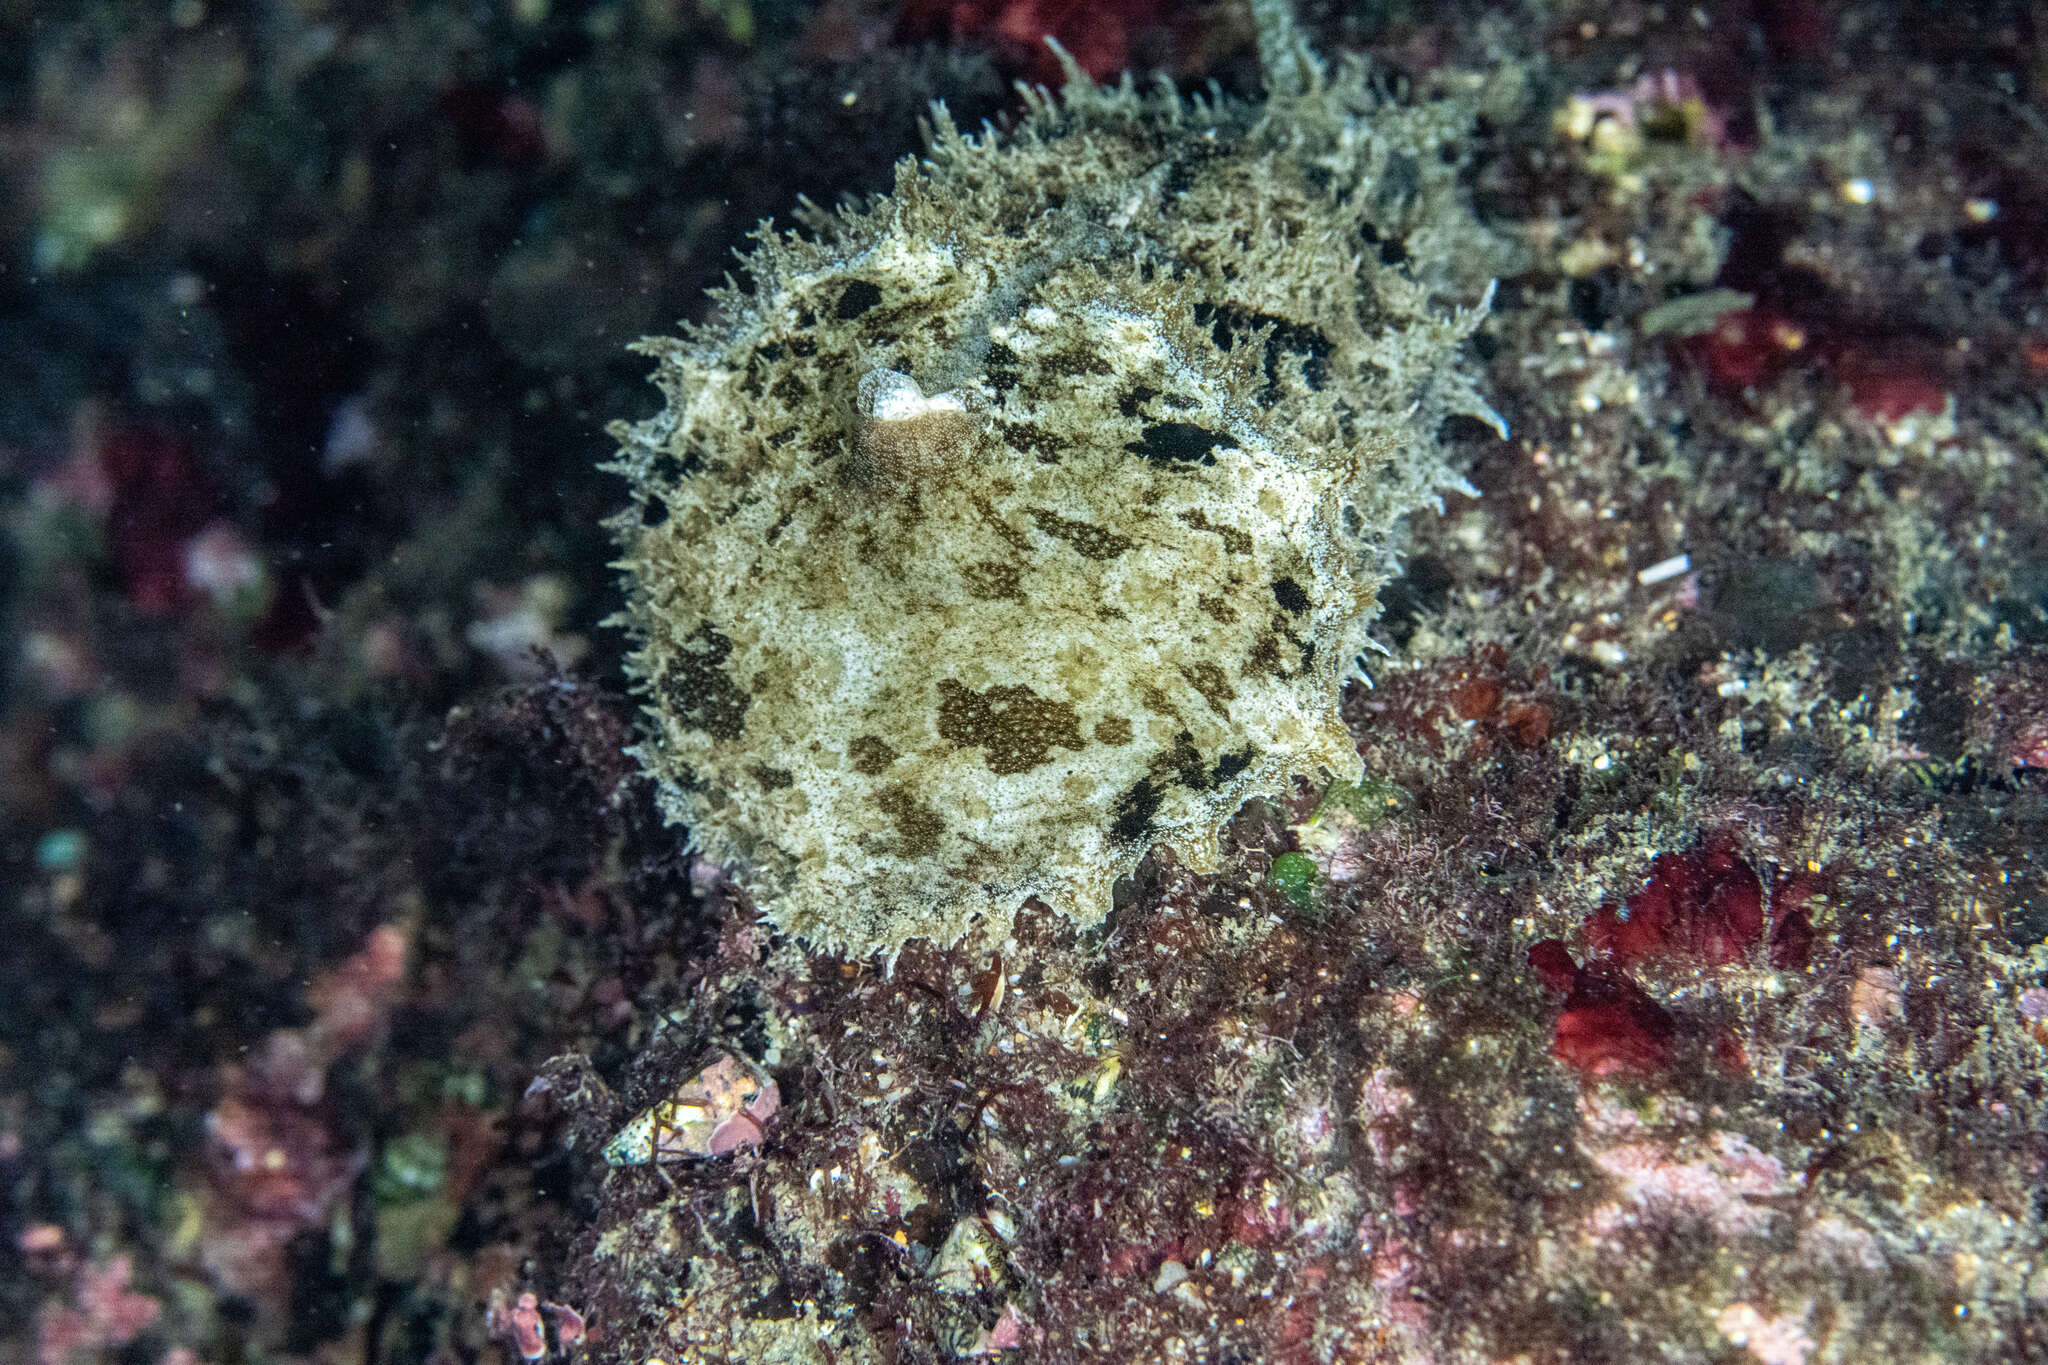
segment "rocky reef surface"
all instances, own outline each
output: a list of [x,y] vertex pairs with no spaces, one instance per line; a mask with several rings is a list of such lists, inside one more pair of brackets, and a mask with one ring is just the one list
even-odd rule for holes
[[[2025,7],[1881,4],[1308,6],[1303,31],[1332,61],[1362,56],[1388,108],[1464,107],[1443,175],[1499,256],[1471,264],[1499,284],[1465,362],[1513,435],[1452,415],[1428,434],[1479,495],[1407,519],[1362,678],[1340,694],[1356,770],[1274,784],[1229,820],[1207,865],[1155,847],[1093,921],[1029,900],[1002,936],[844,956],[763,915],[750,873],[688,853],[641,764],[604,520],[628,497],[603,422],[652,410],[630,340],[690,317],[760,217],[885,189],[933,96],[965,127],[1031,116],[1007,79],[1057,80],[1048,31],[1100,82],[1126,71],[1250,108],[1266,94],[1252,14],[1231,4],[564,4],[220,7],[0,9],[0,326],[7,686],[1,719],[0,1352],[53,1365],[267,1361],[2019,1361],[2048,1359],[2048,897],[2037,855],[2048,827],[2048,322],[2040,19]],[[1362,244],[1380,271],[1426,267],[1431,245],[1405,230]]]

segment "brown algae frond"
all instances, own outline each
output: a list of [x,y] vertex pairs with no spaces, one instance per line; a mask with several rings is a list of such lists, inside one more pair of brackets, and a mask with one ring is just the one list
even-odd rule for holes
[[764,232],[747,263],[752,288],[721,290],[711,322],[641,344],[668,403],[654,418],[614,428],[633,503],[617,520],[647,732],[638,756],[659,782],[666,813],[711,857],[732,863],[777,925],[825,947],[859,954],[1004,928],[1028,896],[1088,923],[1107,911],[1111,884],[1157,842],[1198,868],[1214,865],[1217,832],[1245,800],[1301,774],[1360,774],[1337,700],[1391,566],[1399,519],[1461,481],[1445,462],[1437,429],[1454,412],[1496,422],[1461,367],[1460,348],[1483,312],[1472,251],[1484,238],[1456,191],[1458,151],[1473,115],[1459,100],[1392,105],[1354,64],[1329,73],[1280,20],[1262,25],[1272,95],[1260,104],[1093,84],[1070,63],[1063,93],[1033,92],[1013,130],[964,135],[936,108],[927,156],[898,164],[893,192],[835,213],[806,208],[801,233]]

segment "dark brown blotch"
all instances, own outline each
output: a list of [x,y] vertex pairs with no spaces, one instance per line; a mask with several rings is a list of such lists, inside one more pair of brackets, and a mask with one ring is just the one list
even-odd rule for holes
[[875,795],[876,804],[895,826],[900,839],[899,855],[906,857],[925,857],[936,853],[945,827],[943,819],[926,803],[920,800],[905,786],[890,786]]
[[1121,717],[1107,717],[1097,722],[1094,731],[1094,737],[1097,743],[1114,747],[1119,747],[1130,743],[1134,736],[1133,727],[1129,719]]
[[975,494],[971,500],[976,512],[991,530],[1013,549],[1022,554],[1028,554],[1032,549],[1031,543],[1026,535],[1008,523],[985,495]]
[[683,727],[699,730],[715,740],[736,740],[742,735],[745,713],[752,698],[726,672],[724,666],[732,651],[732,641],[706,622],[682,642],[661,668],[656,688],[669,713]]
[[1071,704],[1042,697],[1027,685],[995,686],[978,693],[952,678],[939,682],[941,698],[936,722],[939,736],[960,747],[981,747],[988,769],[1001,776],[1023,773],[1052,760],[1054,748],[1080,750],[1084,745],[1076,712]]
[[848,757],[855,771],[866,776],[880,775],[899,758],[898,752],[884,740],[872,735],[861,735],[852,740],[848,747]]
[[1255,544],[1250,535],[1239,529],[1212,523],[1200,509],[1192,509],[1181,514],[1180,519],[1195,530],[1209,532],[1217,535],[1228,552],[1235,554],[1250,554]]
[[983,601],[1002,600],[1023,601],[1020,566],[1000,561],[986,560],[967,565],[962,572],[963,584],[970,595]]
[[1098,561],[1113,559],[1129,550],[1135,542],[1090,523],[1065,518],[1044,509],[1032,508],[1028,512],[1041,532],[1064,542],[1085,558]]
[[1002,422],[995,425],[997,433],[1012,449],[1030,454],[1041,464],[1059,464],[1063,447],[1058,439],[1040,427],[1023,422]]
[[1064,378],[1075,378],[1106,375],[1112,373],[1112,365],[1091,347],[1076,344],[1045,356],[1041,364],[1048,373]]
[[1193,666],[1181,670],[1184,678],[1204,699],[1212,710],[1227,722],[1230,718],[1228,705],[1237,698],[1228,676],[1220,666],[1212,661],[1204,661]]
[[1196,791],[1203,790],[1207,784],[1207,767],[1189,731],[1183,730],[1176,733],[1172,749],[1160,755],[1154,764],[1155,771],[1172,773],[1183,786]]

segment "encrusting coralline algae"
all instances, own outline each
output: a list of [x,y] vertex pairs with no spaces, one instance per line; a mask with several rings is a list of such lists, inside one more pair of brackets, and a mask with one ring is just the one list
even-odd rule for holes
[[766,231],[709,323],[642,344],[668,403],[654,418],[614,428],[633,503],[617,520],[647,724],[638,757],[659,780],[665,811],[711,857],[731,863],[778,927],[852,954],[1003,929],[1032,895],[1084,923],[1107,911],[1111,884],[1158,842],[1198,869],[1214,865],[1217,832],[1245,800],[1301,774],[1355,777],[1360,765],[1336,704],[1392,564],[1398,519],[1461,482],[1445,461],[1437,430],[1451,413],[1496,423],[1459,358],[1480,317],[1492,245],[1460,200],[1455,176],[1473,112],[1466,102],[1390,103],[1356,63],[1329,73],[1302,45],[1283,6],[1259,14],[1269,96],[1262,104],[1093,85],[1071,62],[1062,94],[1032,93],[1014,129],[965,136],[936,108],[927,156],[898,164],[893,192],[834,213],[805,206],[800,233]]

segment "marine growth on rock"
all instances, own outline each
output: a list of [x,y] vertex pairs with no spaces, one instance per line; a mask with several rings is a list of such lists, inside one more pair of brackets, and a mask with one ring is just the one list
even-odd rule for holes
[[666,812],[709,856],[731,863],[774,923],[821,946],[859,954],[1003,929],[1029,896],[1085,923],[1106,913],[1112,883],[1157,843],[1199,869],[1214,865],[1217,832],[1245,800],[1302,775],[1358,779],[1359,760],[1336,707],[1394,558],[1399,519],[1459,484],[1438,437],[1451,413],[1498,423],[1471,385],[1460,351],[1483,313],[1489,242],[1458,197],[1458,160],[1474,114],[1461,99],[1394,104],[1356,64],[1330,73],[1299,44],[1278,7],[1261,7],[1269,96],[1261,103],[1094,84],[1069,62],[1063,93],[1030,92],[1014,128],[965,135],[936,107],[926,156],[898,164],[892,192],[830,213],[806,205],[797,231],[761,230],[742,285],[720,290],[709,322],[642,343],[667,403],[652,419],[614,428],[633,502],[617,520],[646,726],[638,757],[658,780]]

